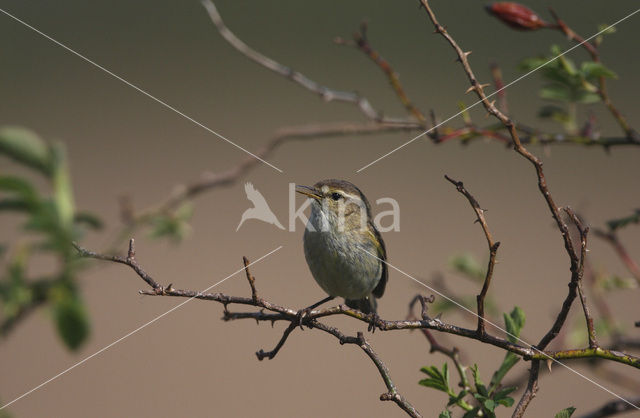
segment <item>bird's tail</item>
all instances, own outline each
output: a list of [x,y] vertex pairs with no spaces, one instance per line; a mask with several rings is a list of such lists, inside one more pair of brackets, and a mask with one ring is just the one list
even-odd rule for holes
[[376,299],[372,294],[364,298],[353,300],[345,299],[346,305],[354,309],[360,310],[362,312],[366,314],[377,313],[377,303]]

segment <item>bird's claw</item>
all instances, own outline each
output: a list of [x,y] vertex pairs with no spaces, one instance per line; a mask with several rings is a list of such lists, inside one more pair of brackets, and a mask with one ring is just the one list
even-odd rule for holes
[[369,322],[368,329],[369,332],[374,333],[376,328],[377,323],[380,319],[379,315],[375,312],[372,312],[368,314],[368,318],[367,318]]

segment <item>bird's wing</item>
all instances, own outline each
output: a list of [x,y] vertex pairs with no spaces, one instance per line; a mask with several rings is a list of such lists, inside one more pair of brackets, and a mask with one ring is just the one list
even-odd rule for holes
[[383,296],[388,278],[388,267],[386,263],[387,259],[386,248],[383,240],[380,233],[375,227],[371,221],[369,221],[371,234],[372,234],[375,242],[376,243],[377,255],[382,260],[382,271],[380,280],[375,288],[372,293],[375,297],[380,298]]

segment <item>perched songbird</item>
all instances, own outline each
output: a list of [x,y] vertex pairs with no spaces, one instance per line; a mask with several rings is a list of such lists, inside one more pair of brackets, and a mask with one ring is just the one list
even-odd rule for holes
[[271,210],[262,194],[248,181],[245,185],[245,191],[248,199],[253,203],[254,207],[246,210],[242,215],[241,220],[236,230],[237,232],[246,219],[257,219],[274,225],[283,230],[284,228]]
[[311,272],[316,281],[330,297],[320,302],[336,297],[344,297],[347,305],[371,315],[373,325],[376,315],[377,303],[375,299],[382,297],[388,277],[385,245],[379,232],[374,226],[369,202],[359,188],[345,180],[328,179],[318,182],[313,187],[297,186],[296,191],[313,199],[311,206],[311,215],[304,233],[304,253]]

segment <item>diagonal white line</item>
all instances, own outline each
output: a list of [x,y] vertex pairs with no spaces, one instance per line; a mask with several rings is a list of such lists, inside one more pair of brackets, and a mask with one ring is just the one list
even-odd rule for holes
[[[581,42],[566,50],[562,53],[528,72],[505,85],[499,89],[488,95],[485,97],[488,99],[514,84],[518,82],[552,62],[579,47],[584,43],[585,43],[605,32],[639,12],[640,12],[640,9],[638,9],[624,17]],[[359,173],[367,168],[383,159],[408,145],[437,128],[451,120],[459,116],[470,109],[482,103],[482,99],[467,107],[466,108],[418,135],[410,140],[397,147],[357,170],[356,173]]]
[[[36,391],[51,382],[103,352],[127,338],[174,311],[196,298],[196,296],[193,296],[151,320],[111,343],[71,366],[47,380],[4,405],[0,407],[1,410]],[[198,293],[203,293],[222,283],[245,269],[244,267],[232,273],[223,279]],[[248,267],[259,262],[284,247],[280,246],[247,265]]]
[[1,8],[0,12],[16,21],[47,39],[71,53],[120,81],[170,110],[174,112],[205,130],[255,158],[265,164],[283,174],[283,170],[275,166],[210,128],[160,99],[156,97],[99,64],[95,62],[55,39]]
[[[515,335],[511,333],[484,317],[484,321],[499,330],[521,342],[530,348],[546,357],[550,360],[565,368],[595,385],[605,391],[621,400],[636,409],[640,410],[640,406],[634,404],[600,384],[563,363],[553,358],[544,352]],[[361,250],[377,259],[398,272],[430,290],[469,313],[479,318],[478,314],[451,298],[422,282],[377,256],[377,255],[366,250]]]

